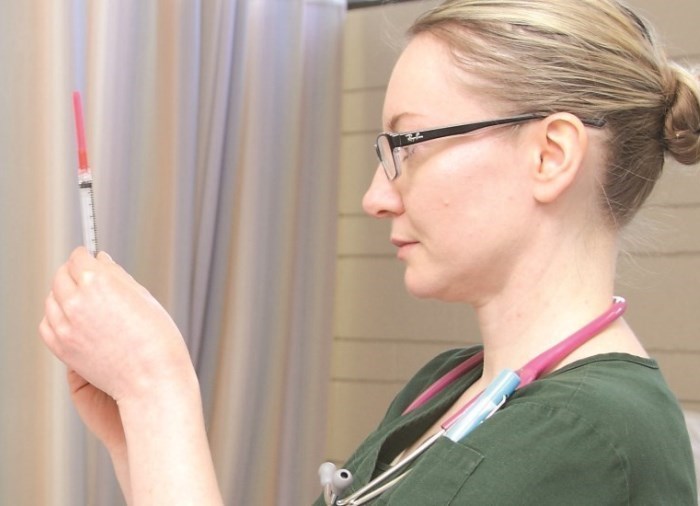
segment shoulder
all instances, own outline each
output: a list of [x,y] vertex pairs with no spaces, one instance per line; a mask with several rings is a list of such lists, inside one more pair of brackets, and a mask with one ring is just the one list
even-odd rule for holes
[[489,473],[506,470],[511,492],[524,494],[522,504],[549,504],[540,495],[554,495],[561,504],[579,504],[575,498],[586,497],[585,504],[659,504],[674,496],[676,504],[696,504],[692,454],[682,415],[677,402],[666,385],[654,361],[621,354],[609,354],[580,361],[517,392],[504,408],[471,434],[464,445],[482,454],[485,458],[469,481],[489,480]]
[[[510,404],[513,408],[519,404],[533,404],[559,412],[569,412],[594,425],[602,435],[616,441],[632,442],[638,434],[656,432],[654,428],[665,427],[677,431],[684,428],[683,416],[676,398],[671,392],[654,360],[620,353],[611,353],[587,358],[576,362],[520,390],[512,398]],[[664,437],[660,433],[657,438]]]

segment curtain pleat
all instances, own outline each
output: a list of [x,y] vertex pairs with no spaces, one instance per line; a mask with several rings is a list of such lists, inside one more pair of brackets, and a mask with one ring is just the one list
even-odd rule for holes
[[99,243],[170,311],[186,339],[199,376],[207,424],[219,480],[227,505],[305,504],[318,494],[316,469],[323,455],[334,274],[340,102],[340,50],[345,3],[337,0],[249,0],[187,1],[27,0],[6,5],[0,18],[0,57],[13,72],[0,76],[0,114],[12,120],[0,126],[0,232],[4,237],[0,256],[0,449],[0,504],[109,505],[124,504],[106,452],[83,427],[68,401],[64,368],[40,345],[36,329],[53,272],[80,241],[74,130],[70,94],[75,87],[83,92],[89,158],[93,169]]

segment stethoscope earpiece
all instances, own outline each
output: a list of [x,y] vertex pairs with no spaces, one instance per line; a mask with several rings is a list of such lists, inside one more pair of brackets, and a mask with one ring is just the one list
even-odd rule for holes
[[318,472],[321,485],[323,488],[324,498],[327,505],[334,505],[338,497],[340,497],[344,490],[352,484],[353,478],[352,473],[346,469],[338,469],[336,465],[330,462],[324,462],[319,468]]
[[337,469],[335,465],[331,462],[325,462],[320,465],[318,472],[321,484],[323,486],[332,484],[333,476]]
[[343,491],[352,484],[353,480],[352,474],[346,469],[338,469],[333,473],[331,485],[335,494],[338,496],[342,495]]

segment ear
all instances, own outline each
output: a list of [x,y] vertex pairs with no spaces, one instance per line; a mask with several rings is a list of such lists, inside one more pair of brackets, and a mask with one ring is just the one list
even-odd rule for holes
[[588,144],[588,134],[585,127],[579,118],[569,113],[555,113],[544,119],[535,130],[537,150],[539,154],[539,163],[533,167],[533,197],[539,202],[544,204],[553,202],[572,185],[583,163]]

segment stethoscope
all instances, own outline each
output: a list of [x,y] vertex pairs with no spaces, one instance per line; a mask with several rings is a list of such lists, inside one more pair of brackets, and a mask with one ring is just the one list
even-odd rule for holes
[[[320,466],[319,473],[325,502],[327,506],[358,506],[369,502],[400,481],[409,473],[411,468],[399,473],[443,436],[455,442],[460,441],[481,423],[499,409],[516,389],[525,387],[544,374],[574,351],[599,333],[623,314],[627,305],[623,297],[614,297],[612,305],[602,314],[579,330],[533,359],[517,371],[504,369],[480,394],[441,424],[441,429],[409,453],[401,458],[387,470],[347,497],[341,499],[342,492],[353,483],[352,473],[346,469],[337,469],[333,463],[327,462]],[[418,396],[401,414],[405,415],[424,405],[458,379],[483,362],[483,350],[466,360],[445,374]]]

